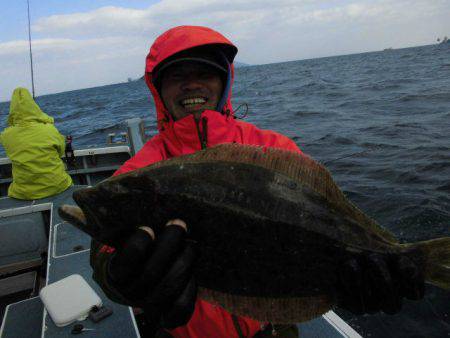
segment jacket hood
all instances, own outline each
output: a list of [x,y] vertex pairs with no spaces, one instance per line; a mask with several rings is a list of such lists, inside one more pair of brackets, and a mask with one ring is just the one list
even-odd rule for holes
[[159,131],[164,130],[165,126],[173,123],[173,119],[165,107],[161,97],[152,80],[152,73],[160,64],[175,54],[192,48],[211,45],[217,47],[225,58],[228,65],[228,79],[225,85],[224,93],[221,101],[219,105],[221,112],[226,112],[232,115],[231,96],[231,89],[234,78],[234,69],[233,62],[234,58],[237,53],[237,48],[226,38],[221,34],[209,28],[200,26],[178,26],[167,31],[157,38],[151,47],[146,59],[145,80],[153,96],[156,108],[158,125]]
[[43,112],[35,102],[28,90],[24,88],[19,87],[14,90],[12,96],[10,104],[10,112],[8,118],[8,126],[13,126],[18,125],[29,122],[45,123],[49,123],[53,124],[54,119]]

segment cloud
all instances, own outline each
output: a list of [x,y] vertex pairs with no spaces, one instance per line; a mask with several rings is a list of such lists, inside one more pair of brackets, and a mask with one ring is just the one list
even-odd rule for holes
[[[238,60],[256,64],[383,49],[387,47],[401,47],[433,43],[437,36],[449,35],[450,23],[447,17],[450,7],[448,0],[387,0],[345,1],[279,0],[275,2],[271,0],[230,0],[225,3],[221,0],[163,0],[144,9],[136,9],[109,6],[86,12],[52,16],[39,18],[32,26],[36,71],[41,80],[37,81],[39,94],[111,83],[142,75],[145,56],[152,41],[161,33],[171,27],[184,24],[203,25],[216,29],[231,39],[239,48]],[[28,41],[8,41],[0,44],[0,64],[8,66],[8,70],[0,70],[1,88],[11,91],[21,81],[28,78],[29,66],[25,56],[28,52]],[[15,71],[17,82],[11,79],[12,69]],[[1,92],[0,100],[8,96]]]
[[[69,39],[50,39],[41,39],[33,41],[32,44],[33,51],[36,53],[43,52],[49,52],[56,51],[69,48],[74,49],[76,44],[80,45],[80,41]],[[13,56],[16,54],[21,54],[29,51],[29,40],[18,40],[4,43],[0,43],[0,55],[8,55]]]
[[118,7],[104,7],[90,12],[61,15],[53,15],[49,17],[39,19],[32,27],[33,32],[40,34],[44,34],[52,36],[77,36],[90,37],[95,36],[100,37],[105,36],[121,35],[141,30],[147,21],[148,11],[130,9]]

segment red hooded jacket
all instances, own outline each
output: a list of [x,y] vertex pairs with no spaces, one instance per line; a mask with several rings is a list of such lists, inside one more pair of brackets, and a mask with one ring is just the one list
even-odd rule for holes
[[[237,48],[232,43],[219,33],[206,27],[192,26],[179,26],[169,30],[156,39],[146,59],[145,80],[153,96],[156,107],[159,133],[147,142],[141,150],[118,170],[115,175],[149,165],[155,162],[184,154],[194,153],[206,146],[210,147],[218,144],[231,142],[279,148],[301,152],[294,142],[285,136],[269,130],[262,130],[248,123],[234,119],[231,103],[231,86],[234,76],[233,59],[237,52]],[[205,45],[214,45],[222,50],[229,63],[229,82],[225,88],[226,101],[221,112],[210,110],[204,111],[201,115],[200,121],[196,123],[193,114],[175,121],[168,112],[157,90],[152,82],[152,73],[159,64],[171,56],[181,51]],[[187,325],[170,331],[174,337],[213,338],[230,338],[239,336],[230,313],[220,307],[198,299],[193,316]],[[262,323],[243,317],[238,317],[237,320],[244,337],[252,337],[263,328]]]

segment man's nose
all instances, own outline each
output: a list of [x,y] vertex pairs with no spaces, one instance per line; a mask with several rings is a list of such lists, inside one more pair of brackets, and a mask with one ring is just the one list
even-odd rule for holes
[[203,85],[199,78],[197,76],[187,75],[183,80],[181,84],[181,89],[185,91],[191,91],[199,89],[203,87]]

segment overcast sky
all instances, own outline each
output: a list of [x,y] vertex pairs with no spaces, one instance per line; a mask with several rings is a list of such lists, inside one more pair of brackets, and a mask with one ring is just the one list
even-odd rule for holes
[[[437,37],[450,36],[450,0],[375,0],[371,1],[271,0],[165,0],[159,1],[123,0],[82,0],[78,1],[62,0],[30,0],[31,27],[36,94],[40,95],[127,81],[128,77],[136,78],[142,76],[144,69],[144,59],[153,40],[168,28],[180,25],[204,25],[220,31],[239,47],[237,60],[251,64],[259,64],[380,50],[389,47],[398,48],[431,44],[436,42]],[[28,47],[27,12],[26,0],[0,0],[0,101],[9,100],[12,90],[18,86],[31,87]]]

